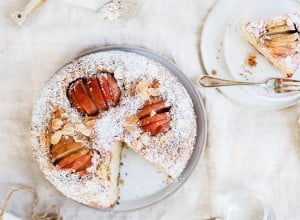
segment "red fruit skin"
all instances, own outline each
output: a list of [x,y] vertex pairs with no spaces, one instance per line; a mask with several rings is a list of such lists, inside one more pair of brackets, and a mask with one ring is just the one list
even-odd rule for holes
[[67,165],[62,168],[59,169],[66,171],[70,171],[68,172],[70,173],[74,172],[74,170],[72,170],[72,167],[74,163],[74,162]]
[[144,131],[148,132],[153,133],[158,129],[158,127],[169,122],[169,120],[167,119],[162,119],[164,120],[157,121],[150,124],[146,125],[142,127],[141,127]]
[[51,151],[50,149],[51,154],[57,150],[61,147],[67,144],[70,144],[74,142],[74,141],[73,137],[69,137],[67,140],[64,136],[59,142],[59,143],[56,144],[51,146]]
[[100,111],[107,110],[111,106],[116,106],[120,100],[121,92],[116,81],[113,76],[107,73],[101,73],[93,76],[81,79],[78,79],[71,84],[68,89],[67,94],[69,100],[72,106],[77,109],[79,113],[89,115],[87,116],[92,116],[96,115]]
[[92,154],[87,154],[89,155],[84,155],[80,157],[71,163],[61,168],[61,169],[69,172],[70,173],[78,172],[76,173],[80,176],[82,176],[88,174],[87,169],[93,165],[92,160]]
[[74,142],[72,143],[66,144],[61,147],[52,153],[52,160],[55,161],[59,159],[57,158],[60,158],[64,153],[69,152],[74,150],[74,151],[78,150],[84,146],[80,143],[78,142]]
[[96,76],[92,76],[94,77],[89,77],[86,84],[89,91],[91,97],[97,107],[99,111],[103,110],[107,110],[108,108],[105,99],[101,90],[101,87]]
[[111,75],[107,75],[107,82],[110,89],[110,94],[112,98],[112,105],[115,106],[116,106],[119,101],[121,94],[121,92],[116,81],[115,80]]
[[68,90],[68,96],[71,106],[77,109],[77,111],[81,114],[85,113],[85,110],[84,109],[79,102],[76,97],[75,92],[73,87],[71,86]]
[[88,174],[87,170],[81,170],[83,171],[78,171],[77,173],[80,177],[85,175]]
[[162,110],[166,108],[164,101],[160,101],[158,102],[146,105],[139,111],[138,116],[140,118],[144,117],[148,115],[150,115],[151,111],[155,111],[156,112]]
[[61,169],[64,170],[70,170],[71,172],[75,172],[85,166],[89,160],[90,160],[92,156],[89,154],[88,154],[80,157],[72,163],[69,165],[68,165]]
[[142,127],[146,125],[150,124],[154,122],[166,119],[168,119],[168,113],[164,112],[166,113],[163,113],[157,114],[151,117],[147,117],[140,120],[140,124]]
[[114,105],[113,104],[113,103],[110,90],[107,80],[107,76],[102,74],[103,75],[98,76],[98,81],[101,87],[103,94],[104,97],[108,106]]
[[75,95],[78,101],[83,108],[86,114],[90,116],[96,115],[98,112],[98,110],[96,106],[89,96],[87,92],[84,84],[82,80],[81,79],[76,81],[74,87]]
[[69,165],[70,164],[71,164],[76,160],[82,156],[86,155],[89,151],[88,149],[83,149],[78,152],[72,154],[68,156],[61,160],[57,163],[57,167],[60,168],[60,169],[65,167]]
[[88,173],[87,170],[87,169],[93,165],[91,157],[90,159],[81,169],[77,171],[78,175],[81,176],[86,175]]
[[155,136],[159,134],[164,133],[171,129],[170,123],[168,121],[168,123],[158,126],[159,127],[155,130],[157,131],[151,132],[150,132],[152,136]]

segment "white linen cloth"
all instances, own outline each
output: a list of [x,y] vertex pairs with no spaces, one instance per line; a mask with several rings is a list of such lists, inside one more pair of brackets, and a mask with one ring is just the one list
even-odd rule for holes
[[[44,84],[57,69],[83,51],[108,44],[129,44],[149,48],[174,61],[193,82],[202,72],[199,55],[199,48],[201,29],[205,18],[216,1],[202,0],[150,0],[152,1],[140,0],[139,9],[136,16],[128,20],[116,20],[112,22],[104,22],[96,13],[68,5],[58,1],[50,1],[20,29],[10,18],[10,13],[24,4],[24,0],[0,1],[0,132],[0,205],[13,186],[25,184],[36,188],[40,197],[39,209],[44,211],[49,204],[56,204],[60,206],[64,219],[186,219],[197,220],[209,216],[222,216],[228,200],[237,192],[245,190],[257,190],[269,198],[279,220],[300,220],[300,214],[300,139],[295,106],[284,110],[264,111],[242,107],[230,101],[217,91],[212,89],[201,91],[205,98],[209,127],[208,146],[192,175],[182,187],[168,198],[150,207],[132,212],[115,214],[101,211],[81,205],[65,197],[54,188],[44,177],[32,156],[30,138],[30,129],[31,113],[34,102]],[[30,219],[31,196],[23,194],[14,198],[7,210],[22,219]]]
[[86,1],[78,0],[59,0],[62,1],[66,3],[80,7],[81,7],[92,10],[96,11],[102,6],[109,1],[105,0],[84,0]]
[[16,217],[13,215],[9,213],[5,213],[3,217],[3,220],[22,220],[20,218]]

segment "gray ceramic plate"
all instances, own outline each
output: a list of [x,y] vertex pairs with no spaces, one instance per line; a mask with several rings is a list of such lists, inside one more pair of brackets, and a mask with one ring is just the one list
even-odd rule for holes
[[122,152],[122,164],[120,174],[120,179],[122,179],[125,184],[120,184],[120,200],[118,205],[111,209],[103,209],[101,210],[114,211],[127,211],[142,208],[153,204],[163,199],[172,194],[175,190],[179,188],[190,175],[195,167],[206,144],[207,132],[207,121],[203,102],[188,79],[184,75],[174,64],[163,58],[148,50],[129,46],[106,46],[80,55],[80,57],[85,55],[107,51],[115,50],[135,53],[148,58],[163,65],[171,71],[179,80],[184,86],[188,92],[193,102],[197,120],[197,135],[195,148],[186,168],[178,179],[178,180],[172,183],[168,183],[164,174],[158,172],[153,165],[143,159],[130,149],[124,148]]

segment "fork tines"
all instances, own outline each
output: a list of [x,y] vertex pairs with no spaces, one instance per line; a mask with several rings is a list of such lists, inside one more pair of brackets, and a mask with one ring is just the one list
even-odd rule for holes
[[299,80],[285,79],[281,78],[277,78],[276,80],[275,78],[275,87],[274,89],[276,93],[280,93],[295,92],[300,91],[300,82]]

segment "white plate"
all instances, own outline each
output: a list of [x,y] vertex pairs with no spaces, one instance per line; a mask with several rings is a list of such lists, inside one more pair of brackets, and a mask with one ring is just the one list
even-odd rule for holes
[[[242,26],[248,21],[253,21],[265,18],[272,17],[288,12],[295,12],[300,11],[300,3],[294,0],[263,0],[265,1],[255,0],[248,1],[236,0],[228,1],[224,0],[220,0],[208,17],[203,28],[201,45],[202,59],[207,73],[211,75],[212,69],[217,71],[216,77],[228,79],[258,82],[263,81],[271,77],[283,77],[283,75],[275,68],[262,56],[243,39],[242,32]],[[234,87],[229,88],[221,88],[220,91],[234,101],[244,105],[249,106],[267,109],[273,109],[286,107],[292,105],[299,99],[300,94],[272,94],[259,87]],[[254,52],[257,56],[257,67],[249,67],[244,63],[248,55]],[[300,74],[298,73],[294,78],[300,80]],[[249,71],[253,74],[246,73]]]

